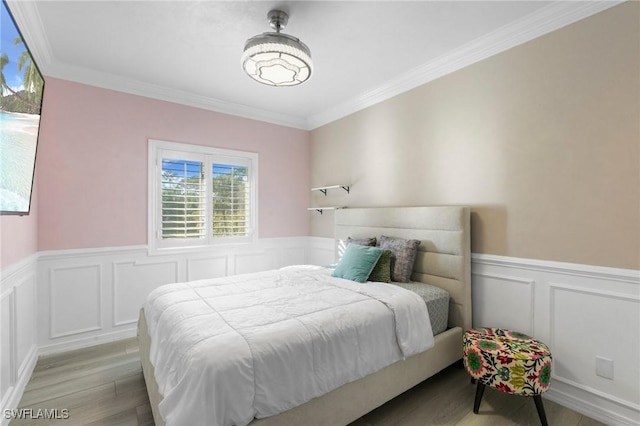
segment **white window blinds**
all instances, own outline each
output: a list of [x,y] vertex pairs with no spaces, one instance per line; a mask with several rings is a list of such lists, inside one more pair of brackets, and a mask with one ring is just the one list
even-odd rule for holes
[[257,154],[213,148],[158,141],[149,141],[150,168],[156,171],[150,175],[150,238],[152,251],[157,249],[204,246],[226,242],[244,242],[253,240],[256,236],[257,198]]
[[213,208],[213,237],[246,236],[249,231],[248,219],[251,208],[249,196],[248,171],[248,167],[229,164],[218,164],[214,163],[212,166],[212,184],[213,192],[212,196]]
[[177,159],[163,159],[161,180],[162,190],[161,200],[162,218],[162,239],[177,238],[206,238],[206,192],[204,171],[204,163]]

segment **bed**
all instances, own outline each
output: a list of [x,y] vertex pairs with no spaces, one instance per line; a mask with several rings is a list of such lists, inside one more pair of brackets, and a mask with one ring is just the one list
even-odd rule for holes
[[[462,355],[462,333],[471,327],[470,246],[470,208],[457,206],[436,207],[399,207],[342,209],[335,212],[335,226],[336,256],[348,238],[360,238],[383,235],[420,240],[418,251],[410,281],[432,285],[447,291],[449,295],[448,328],[433,338],[433,347],[401,359],[364,377],[351,381],[299,405],[278,414],[254,419],[249,423],[253,426],[286,425],[346,425],[461,359]],[[152,342],[144,309],[140,313],[138,331],[142,366],[155,421],[158,426],[166,424],[158,408],[163,397],[159,389],[150,355],[153,350],[158,351],[158,342]]]

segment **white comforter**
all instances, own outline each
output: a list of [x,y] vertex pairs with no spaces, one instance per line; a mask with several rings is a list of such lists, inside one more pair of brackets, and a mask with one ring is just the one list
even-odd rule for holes
[[361,284],[330,276],[330,270],[314,267],[293,267],[280,270],[161,286],[150,294],[144,307],[151,341],[150,358],[163,399],[158,408],[167,425],[245,425],[255,419],[275,415],[380,369],[398,360],[429,349],[435,344],[425,302],[416,294],[393,285],[377,283]]

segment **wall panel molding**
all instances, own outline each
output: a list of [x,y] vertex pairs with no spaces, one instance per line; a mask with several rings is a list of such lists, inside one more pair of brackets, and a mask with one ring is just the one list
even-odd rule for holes
[[[528,259],[522,259],[480,254],[472,254],[472,284],[474,292],[474,319],[486,317],[501,318],[502,324],[527,322],[533,326],[530,334],[550,345],[554,361],[551,389],[544,396],[606,424],[619,425],[640,425],[640,308],[640,271]],[[596,374],[596,357],[613,360],[614,378],[605,378]],[[532,283],[528,301],[522,300],[517,290],[504,291],[505,285],[520,286],[527,282]],[[516,305],[531,307],[520,312],[503,308]],[[479,287],[482,300],[476,300]]]
[[188,259],[186,266],[187,281],[197,280],[208,277],[215,278],[229,275],[229,261],[227,256],[221,255],[211,256],[198,258]]
[[[554,364],[553,379],[571,387],[588,393],[608,406],[632,413],[640,420],[640,388],[640,371],[638,365],[640,357],[640,294],[631,285],[626,293],[620,289],[610,290],[603,286],[590,283],[583,285],[568,284],[549,281],[549,343],[552,348],[556,348],[559,361]],[[598,376],[596,372],[596,357],[612,361],[613,376],[609,378]],[[597,315],[606,311],[608,315]],[[575,357],[574,352],[583,355]]]
[[335,263],[336,259],[336,243],[333,238],[319,237],[308,237],[308,255],[307,259],[308,263],[319,265],[329,265]]
[[606,290],[594,289],[587,287],[568,285],[551,282],[549,286],[552,291],[552,296],[557,290],[562,290],[577,293],[589,294],[594,296],[614,299],[618,299],[631,302],[640,303],[640,294],[636,294],[616,292]]
[[[535,304],[535,280],[528,278],[517,277],[502,274],[481,272],[472,272],[472,280],[474,284],[472,290],[472,300],[474,300],[473,325],[477,327],[488,325],[515,329],[523,333],[533,335],[535,328],[534,318]],[[508,315],[504,315],[506,309],[510,310]],[[518,319],[517,324],[514,324],[514,319]],[[496,294],[501,296],[496,298]]]
[[[1,330],[0,357],[0,413],[5,409],[17,407],[37,361],[38,353],[36,326],[36,318],[37,314],[36,305],[36,274],[39,255],[36,253],[0,271],[0,326]],[[7,425],[9,420],[1,416],[0,425]]]
[[[10,306],[10,333],[4,337],[11,346],[5,350],[11,358],[9,382],[0,398],[3,408],[13,408],[17,405],[39,355],[59,352],[135,336],[137,307],[146,293],[162,282],[181,281],[229,275],[238,272],[303,263],[326,265],[334,262],[335,244],[333,238],[312,237],[262,239],[256,244],[220,248],[199,252],[149,257],[146,246],[135,246],[41,252],[2,272],[1,293],[5,305]],[[544,397],[608,424],[640,425],[639,385],[631,383],[640,365],[640,347],[634,349],[628,336],[639,335],[640,317],[635,321],[621,321],[616,315],[633,315],[640,310],[640,271],[618,269],[479,254],[472,254],[472,284],[474,292],[474,318],[499,319],[503,325],[524,324],[525,331],[549,344],[554,356],[554,373],[551,390]],[[49,334],[52,324],[65,325],[64,319],[57,318],[68,301],[61,297],[81,284],[83,276],[89,278],[88,290],[67,307],[82,311],[88,306],[99,305],[100,315],[91,319],[93,327],[100,323],[99,329],[84,330],[79,326],[72,330],[68,325],[56,330],[63,333]],[[599,354],[615,361],[614,380],[597,377],[593,368],[585,367],[578,376],[572,372],[576,365],[589,366]],[[613,336],[612,344],[575,349],[569,337],[600,342]],[[19,350],[17,337],[20,325],[29,328],[29,320],[35,324],[31,342],[23,342]],[[603,327],[586,327],[579,313],[598,318]],[[589,304],[612,311],[607,316],[588,311]],[[61,277],[70,280],[65,292],[58,291]],[[604,346],[612,348],[611,352],[601,353]],[[28,297],[38,298],[29,304]],[[519,309],[505,309],[505,305]]]
[[14,286],[13,296],[14,294],[15,348],[16,366],[18,367],[17,376],[20,377],[28,370],[31,357],[33,357],[32,352],[37,349],[36,343],[36,317],[37,313],[36,298],[36,292],[37,284],[36,280],[35,267]]
[[49,304],[50,321],[49,336],[53,339],[100,330],[103,328],[102,317],[102,264],[89,264],[91,265],[56,267],[50,269],[48,286],[50,295]]
[[36,271],[36,267],[39,257],[39,253],[35,253],[30,256],[10,265],[6,268],[0,271],[0,293],[10,290],[14,287],[20,285],[26,277],[35,275]]
[[[132,246],[49,251],[39,253],[37,283],[39,293],[38,346],[47,353],[69,350],[135,335],[138,313],[148,293],[162,284],[208,278],[214,278],[244,272],[251,272],[307,262],[307,237],[261,239],[255,243],[214,247],[203,250],[150,255],[146,246]],[[65,316],[70,313],[78,319],[72,322]],[[68,297],[73,290],[74,297]]]
[[16,365],[15,324],[14,291],[6,291],[0,295],[0,328],[1,332],[0,347],[0,393],[3,397],[12,395],[17,376]]
[[638,285],[640,281],[640,271],[635,270],[615,268],[600,266],[579,264],[551,261],[510,257],[484,254],[472,253],[472,263],[490,266],[504,267],[513,270],[519,269],[537,272],[547,272],[559,275],[567,275],[575,277],[581,277],[593,279],[613,281]]
[[[147,294],[155,288],[163,284],[180,281],[179,276],[179,270],[180,266],[178,261],[168,261],[151,263],[131,261],[112,262],[112,326],[118,327],[137,323],[139,310],[142,305]],[[128,265],[128,271],[123,270]],[[123,304],[129,304],[124,308]]]

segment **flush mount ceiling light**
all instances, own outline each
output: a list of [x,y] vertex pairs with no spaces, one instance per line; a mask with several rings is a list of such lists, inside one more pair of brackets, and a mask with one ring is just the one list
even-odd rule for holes
[[261,83],[274,86],[294,86],[304,82],[310,78],[312,71],[312,62],[309,48],[297,38],[281,33],[288,21],[288,16],[285,12],[278,10],[271,10],[267,16],[271,26],[276,32],[268,32],[258,35],[247,40],[242,57],[242,66],[247,75]]

